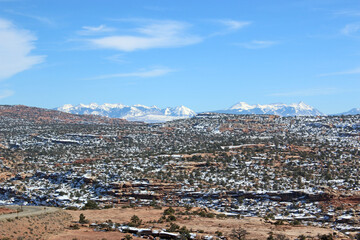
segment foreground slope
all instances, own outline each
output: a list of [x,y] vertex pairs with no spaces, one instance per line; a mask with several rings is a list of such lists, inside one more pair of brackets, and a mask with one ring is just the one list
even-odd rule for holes
[[[344,235],[336,231],[330,229],[310,226],[292,226],[288,224],[280,225],[275,224],[275,221],[266,221],[263,219],[254,217],[250,218],[240,219],[233,217],[227,217],[211,210],[206,213],[213,214],[218,217],[206,217],[195,214],[202,209],[198,208],[187,209],[183,208],[174,208],[174,216],[176,220],[170,221],[161,221],[163,216],[168,217],[168,215],[163,215],[167,208],[141,207],[133,208],[124,206],[123,208],[118,208],[98,210],[72,211],[65,211],[72,215],[74,221],[78,221],[80,214],[83,214],[90,223],[83,226],[78,230],[67,230],[57,235],[49,238],[53,240],[72,239],[99,239],[103,238],[110,239],[120,239],[127,234],[116,230],[106,231],[106,227],[102,229],[99,225],[93,224],[92,228],[88,225],[96,222],[101,223],[107,222],[114,223],[127,223],[131,222],[131,218],[135,215],[142,221],[134,230],[138,229],[143,232],[144,238],[148,238],[145,233],[147,229],[151,229],[155,232],[164,229],[168,229],[172,225],[177,225],[183,229],[189,230],[191,233],[196,234],[196,239],[205,239],[204,236],[212,236],[214,240],[221,233],[222,236],[232,239],[231,234],[233,229],[244,228],[248,233],[245,239],[267,239],[269,232],[273,232],[274,236],[281,235],[285,236],[289,239],[296,239],[301,235],[307,236],[312,239],[316,238],[318,234],[325,235],[334,233],[346,239]],[[172,231],[166,231],[172,234],[180,236],[181,229],[179,229]],[[141,234],[136,234],[135,239]]]

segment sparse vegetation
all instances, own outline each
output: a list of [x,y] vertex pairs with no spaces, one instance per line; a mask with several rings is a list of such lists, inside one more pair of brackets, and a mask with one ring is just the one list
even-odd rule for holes
[[94,201],[92,200],[88,200],[84,207],[83,208],[84,210],[89,209],[99,209],[99,208],[98,204]]
[[140,226],[142,224],[142,220],[138,217],[139,216],[133,215],[131,218],[130,222],[128,224],[129,226],[136,227]]
[[233,229],[230,236],[232,239],[239,240],[245,240],[247,235],[249,234],[246,230],[240,227],[241,228]]
[[80,224],[84,224],[89,223],[89,219],[88,221],[83,213],[82,212],[79,216],[79,222]]

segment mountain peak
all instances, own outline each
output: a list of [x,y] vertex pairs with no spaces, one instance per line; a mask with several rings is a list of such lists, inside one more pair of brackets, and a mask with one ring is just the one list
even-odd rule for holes
[[302,101],[301,101],[297,104],[290,104],[290,106],[294,106],[296,108],[303,110],[313,110],[314,108],[309,105],[306,104]]
[[66,104],[62,106],[61,109],[62,110],[58,109],[63,112],[69,112],[74,106],[71,104]]
[[250,105],[245,102],[239,102],[235,104],[228,109],[243,109],[245,110],[252,109],[256,106],[252,105]]

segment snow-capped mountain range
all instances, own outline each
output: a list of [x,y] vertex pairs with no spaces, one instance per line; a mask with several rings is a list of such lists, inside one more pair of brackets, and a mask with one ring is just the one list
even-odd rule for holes
[[251,105],[244,102],[240,102],[227,109],[214,111],[218,113],[239,114],[266,114],[284,116],[313,116],[324,115],[320,111],[302,102],[290,104],[289,105],[280,103],[273,104],[259,105],[261,104]]
[[190,109],[184,106],[172,107],[161,109],[155,106],[150,107],[142,105],[137,105],[129,106],[121,104],[111,104],[107,103],[100,105],[94,103],[88,104],[90,105],[81,104],[74,106],[70,104],[65,105],[55,109],[64,112],[76,114],[87,114],[104,116],[114,118],[121,118],[126,119],[130,121],[141,121],[150,123],[170,121],[173,120],[192,117],[196,115],[196,113]]
[[[64,112],[76,114],[87,114],[104,116],[112,118],[122,118],[131,121],[141,121],[149,123],[164,122],[178,119],[189,118],[196,116],[196,113],[192,110],[184,106],[161,108],[154,106],[149,107],[144,105],[137,105],[129,106],[121,104],[112,104],[106,103],[101,105],[94,103],[86,105],[84,104],[75,105],[68,104],[55,109]],[[227,109],[222,110],[212,111],[217,113],[238,114],[264,114],[284,116],[319,116],[324,114],[315,108],[302,102],[290,104],[277,103],[275,104],[265,104],[263,105],[259,104],[251,105],[245,102],[240,102]],[[350,111],[338,114],[332,114],[335,115],[353,115],[360,114],[360,108],[352,108]]]

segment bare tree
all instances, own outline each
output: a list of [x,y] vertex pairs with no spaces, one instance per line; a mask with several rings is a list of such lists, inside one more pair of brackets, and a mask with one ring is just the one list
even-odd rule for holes
[[233,229],[230,235],[231,238],[233,239],[240,240],[244,240],[246,239],[246,235],[250,234],[244,229],[240,227],[236,229]]

